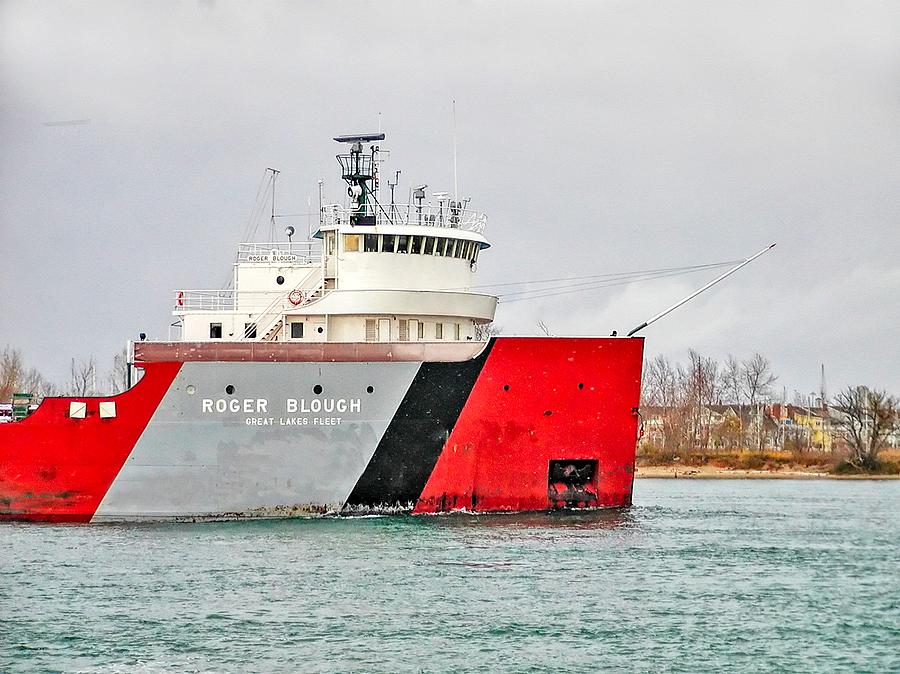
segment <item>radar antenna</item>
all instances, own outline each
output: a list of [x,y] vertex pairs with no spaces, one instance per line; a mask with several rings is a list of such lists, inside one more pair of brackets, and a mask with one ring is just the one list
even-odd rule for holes
[[335,156],[342,167],[342,177],[348,185],[348,195],[350,199],[350,224],[372,226],[376,224],[375,211],[369,207],[370,200],[377,203],[374,188],[377,188],[377,162],[378,146],[365,147],[376,141],[384,140],[384,133],[337,136],[333,139],[338,142],[350,144],[350,153]]

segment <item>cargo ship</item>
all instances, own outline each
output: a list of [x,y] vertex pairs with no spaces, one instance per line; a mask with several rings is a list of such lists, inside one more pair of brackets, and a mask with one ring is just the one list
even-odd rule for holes
[[175,332],[166,339],[129,342],[129,388],[116,396],[47,398],[23,419],[0,425],[0,520],[70,522],[207,520],[335,514],[544,511],[557,509],[621,507],[631,505],[643,346],[641,337],[510,337],[489,335],[499,299],[475,290],[476,268],[491,245],[485,236],[486,218],[454,195],[414,186],[405,205],[382,198],[383,133],[335,137],[346,197],[340,204],[319,204],[317,230],[305,242],[294,242],[292,226],[282,241],[239,243],[230,286],[223,290],[175,290],[172,298]]

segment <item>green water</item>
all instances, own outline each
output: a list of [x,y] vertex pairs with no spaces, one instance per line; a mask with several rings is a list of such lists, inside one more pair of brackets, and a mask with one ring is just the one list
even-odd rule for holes
[[166,672],[497,671],[523,672],[670,671],[900,671],[900,482],[639,480],[632,510],[599,514],[361,519],[134,526],[1,526],[0,533],[0,671]]

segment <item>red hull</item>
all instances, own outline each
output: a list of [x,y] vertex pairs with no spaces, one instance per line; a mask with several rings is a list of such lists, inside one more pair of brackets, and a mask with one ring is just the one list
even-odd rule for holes
[[[185,396],[186,383],[201,375],[215,380],[220,368],[245,378],[214,383],[219,396],[228,382],[245,392],[253,385],[275,391],[274,375],[293,382],[282,369],[292,367],[287,350],[281,363],[145,362],[145,375],[135,387],[119,396],[87,399],[87,418],[69,418],[69,398],[49,398],[25,421],[0,426],[0,519],[83,523],[103,517],[104,498],[119,485],[118,505],[142,480],[157,479],[143,492],[160,503],[144,501],[122,518],[196,516],[231,516],[249,512],[279,514],[319,508],[352,511],[395,507],[423,514],[463,510],[478,512],[545,510],[561,507],[617,507],[631,504],[643,339],[578,338],[498,338],[476,358],[458,363],[358,363],[340,371],[324,389],[335,392],[358,373],[409,371],[409,378],[382,416],[382,428],[367,409],[350,427],[323,428],[318,435],[322,443],[309,460],[334,452],[334,467],[323,466],[320,483],[338,477],[348,483],[329,498],[290,493],[288,502],[267,500],[254,494],[223,512],[214,507],[179,511],[180,496],[192,489],[220,488],[229,492],[257,483],[263,496],[292,476],[280,468],[281,455],[266,454],[287,432],[252,428],[254,441],[236,441],[238,433],[250,433],[240,415],[200,416],[200,396]],[[221,450],[234,443],[275,466],[268,477],[254,465],[236,468]],[[219,454],[209,459],[193,458],[188,466],[153,458],[174,445],[200,457],[215,435]],[[101,420],[98,404],[115,400],[118,416]],[[297,432],[285,447],[294,455],[311,436]],[[298,465],[294,483],[310,474],[310,463]],[[303,366],[320,376],[327,366],[307,361]],[[342,456],[348,432],[359,442]],[[178,483],[191,470],[193,484]],[[354,474],[355,456],[365,456]]]
[[571,459],[596,461],[598,470],[585,491],[589,498],[566,504],[587,507],[613,507],[631,505],[642,350],[642,340],[597,340],[588,348],[583,339],[554,338],[543,343],[538,363],[530,340],[498,340],[415,508],[415,513],[433,513],[463,508],[474,511],[518,511],[541,510],[560,505],[547,482],[549,461]]

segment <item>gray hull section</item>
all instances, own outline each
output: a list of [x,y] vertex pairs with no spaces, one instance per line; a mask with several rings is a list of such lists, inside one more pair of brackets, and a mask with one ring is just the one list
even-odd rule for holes
[[421,365],[416,362],[347,363],[212,363],[192,362],[184,364],[97,510],[93,521],[183,518],[219,518],[257,516],[288,516],[340,510],[368,463]]

